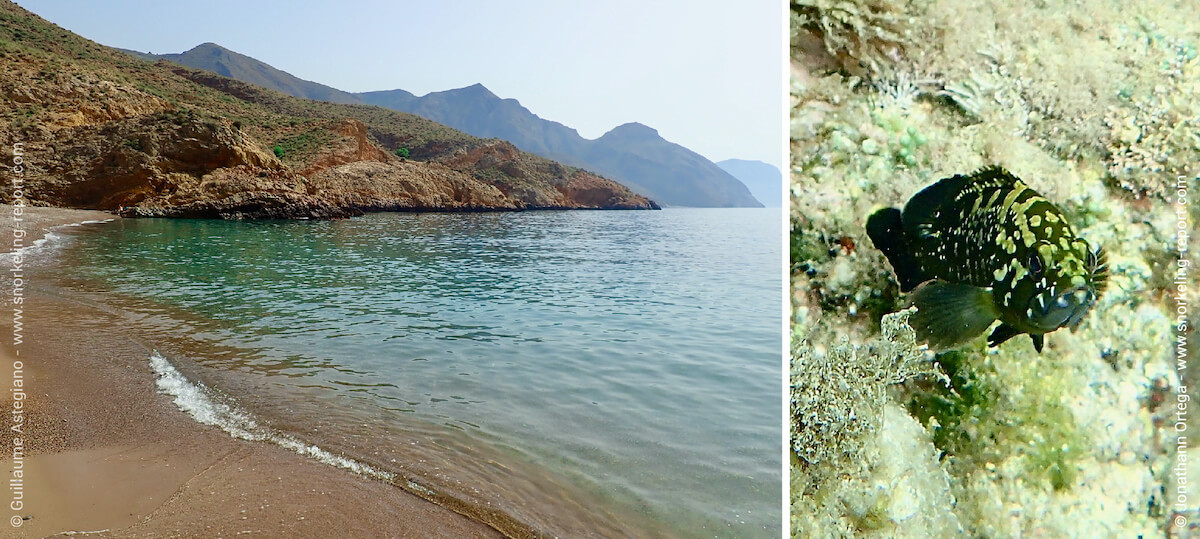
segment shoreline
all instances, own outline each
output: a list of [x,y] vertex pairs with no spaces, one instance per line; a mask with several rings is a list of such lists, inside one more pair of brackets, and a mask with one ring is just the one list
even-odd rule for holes
[[97,210],[81,210],[75,209],[25,206],[22,211],[20,227],[16,226],[14,206],[10,204],[0,204],[0,237],[2,242],[0,252],[11,253],[14,245],[14,232],[19,228],[24,231],[23,242],[26,248],[35,247],[35,243],[45,238],[52,228],[109,220],[121,219],[116,214]]
[[[24,291],[23,342],[17,346],[7,334],[0,349],[8,396],[5,400],[5,435],[0,437],[0,464],[12,475],[19,469],[21,484],[11,483],[3,507],[21,501],[21,510],[6,509],[7,527],[19,518],[25,536],[44,536],[75,532],[98,536],[183,535],[230,536],[248,532],[276,536],[501,537],[495,529],[388,484],[321,463],[276,445],[233,438],[219,428],[198,423],[157,388],[149,351],[122,333],[123,321],[116,315],[36,289],[37,268],[26,266]],[[26,207],[23,225],[27,247],[54,227],[115,217],[103,212]],[[6,207],[9,214],[0,220],[0,234],[12,239],[11,205]],[[20,436],[10,430],[18,414],[22,417]],[[4,293],[12,295],[11,275]],[[21,387],[14,392],[17,377]]]

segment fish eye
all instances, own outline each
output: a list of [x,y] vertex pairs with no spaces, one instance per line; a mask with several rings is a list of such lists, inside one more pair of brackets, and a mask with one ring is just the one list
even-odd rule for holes
[[1036,253],[1031,253],[1029,260],[1029,270],[1032,275],[1037,276],[1041,275],[1044,269],[1040,256]]

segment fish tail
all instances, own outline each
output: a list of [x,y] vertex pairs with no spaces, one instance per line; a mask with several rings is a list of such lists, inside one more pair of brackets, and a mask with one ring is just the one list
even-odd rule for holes
[[907,292],[928,279],[923,273],[904,235],[901,210],[894,208],[886,208],[877,211],[870,216],[867,222],[866,229],[869,237],[874,244],[885,256],[895,271],[901,291]]

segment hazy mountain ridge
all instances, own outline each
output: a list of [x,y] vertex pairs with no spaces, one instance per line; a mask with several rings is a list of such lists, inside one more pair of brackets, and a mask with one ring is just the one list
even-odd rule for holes
[[584,140],[576,131],[562,124],[539,118],[514,99],[501,99],[480,83],[457,90],[435,92],[419,97],[405,90],[391,90],[354,94],[364,102],[421,116],[469,133],[488,132],[487,138],[500,138],[512,142],[523,150],[575,166],[586,166],[573,155],[579,146],[577,140]]
[[224,48],[214,43],[207,42],[182,53],[166,54],[153,54],[123,49],[119,49],[144,59],[153,61],[166,60],[190,67],[211,71],[223,76],[275,90],[297,97],[347,104],[363,104],[363,101],[353,94],[318,83],[302,79],[245,55]]
[[782,208],[784,199],[783,192],[784,181],[782,172],[775,166],[761,161],[734,159],[728,159],[715,163],[720,167],[744,183],[750,190],[752,194],[768,208]]
[[423,116],[475,135],[505,139],[524,150],[617,179],[637,191],[667,205],[709,207],[763,207],[744,184],[709,160],[685,147],[665,140],[653,129],[638,123],[623,124],[593,140],[582,137],[577,131],[562,124],[542,119],[524,107],[516,99],[501,99],[479,83],[465,88],[431,93],[419,98],[404,90],[356,94],[366,102]]
[[522,150],[612,178],[664,205],[708,207],[763,207],[742,182],[699,154],[663,139],[652,128],[630,129],[620,125],[596,140],[587,139],[568,126],[538,117],[514,99],[501,99],[481,84],[419,96],[402,89],[352,94],[297,78],[252,58],[206,43],[182,54],[168,55],[135,54],[166,60],[210,71],[300,97],[349,103],[360,102],[418,115],[479,137],[504,139]]

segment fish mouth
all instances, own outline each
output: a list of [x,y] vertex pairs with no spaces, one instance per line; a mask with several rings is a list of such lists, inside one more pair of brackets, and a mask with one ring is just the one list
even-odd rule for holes
[[1078,326],[1095,301],[1095,295],[1091,289],[1086,287],[1078,287],[1058,295],[1044,294],[1036,296],[1030,303],[1029,311],[1031,324],[1048,332],[1066,326],[1072,329]]

